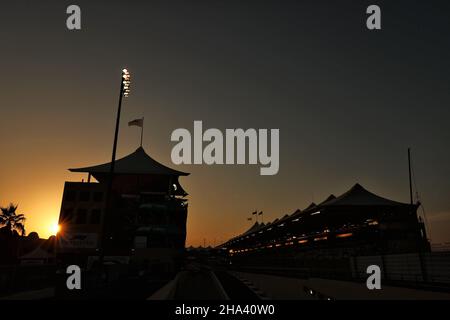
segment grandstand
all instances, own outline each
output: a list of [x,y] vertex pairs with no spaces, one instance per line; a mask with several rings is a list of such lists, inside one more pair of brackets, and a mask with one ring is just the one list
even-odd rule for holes
[[269,258],[272,264],[277,260],[281,263],[285,263],[286,259],[273,259],[275,258],[298,257],[315,259],[320,258],[329,258],[338,259],[352,256],[409,253],[416,252],[429,252],[430,248],[424,224],[417,214],[418,204],[406,204],[381,197],[367,190],[359,184],[355,184],[350,190],[337,197],[331,195],[318,204],[312,203],[303,210],[297,210],[291,214],[287,214],[268,223],[256,223],[245,232],[221,244],[219,248],[226,249],[232,261],[239,261],[244,260],[258,263]]

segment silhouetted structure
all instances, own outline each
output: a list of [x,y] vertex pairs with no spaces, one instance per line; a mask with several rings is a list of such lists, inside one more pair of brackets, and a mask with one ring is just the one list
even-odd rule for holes
[[416,213],[418,206],[394,201],[378,196],[366,190],[361,185],[356,184],[348,191],[338,197],[331,195],[325,200],[317,205],[313,203],[302,211],[298,210],[291,214],[266,224],[255,223],[249,230],[219,246],[228,250],[231,255],[236,257],[243,256],[279,254],[284,252],[288,254],[298,253],[309,257],[318,256],[337,257],[359,255],[398,253],[431,251],[427,238],[423,222],[418,218]]
[[[184,250],[186,233],[187,204],[186,193],[179,182],[179,177],[189,174],[166,167],[149,156],[141,146],[136,151],[123,158],[116,160],[111,193],[107,204],[106,196],[109,181],[110,163],[75,169],[68,169],[72,172],[88,172],[87,182],[66,182],[65,185],[59,221],[61,228],[58,238],[58,258],[83,264],[89,256],[98,256],[101,240],[106,241],[102,244],[106,255],[123,257],[128,261],[142,262],[150,268],[155,267],[166,269],[173,269],[173,260]],[[103,232],[107,232],[108,239],[103,239]],[[98,182],[91,182],[93,176]],[[105,212],[108,216],[105,221]],[[106,226],[102,225],[106,220]]]

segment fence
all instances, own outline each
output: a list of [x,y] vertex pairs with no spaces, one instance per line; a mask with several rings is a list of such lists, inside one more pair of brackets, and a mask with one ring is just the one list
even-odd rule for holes
[[367,278],[366,270],[369,265],[377,265],[381,268],[382,276],[384,280],[428,283],[450,285],[450,252],[432,252],[430,253],[421,253],[399,254],[371,256],[362,256],[350,258],[350,266],[353,278],[360,279]]
[[36,288],[41,288],[47,286],[53,286],[56,272],[55,266],[49,265],[35,266],[37,265],[21,266],[7,265],[9,266],[0,266],[0,294],[2,294],[24,290],[28,290]]

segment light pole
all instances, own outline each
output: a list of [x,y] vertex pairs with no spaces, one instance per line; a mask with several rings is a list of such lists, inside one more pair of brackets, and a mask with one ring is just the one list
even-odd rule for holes
[[119,98],[118,108],[116,122],[115,133],[113,147],[111,164],[110,171],[110,185],[112,182],[112,178],[114,174],[115,161],[117,144],[119,129],[120,117],[121,111],[122,97],[128,97],[130,92],[130,88],[131,78],[129,71],[127,69],[123,69],[122,71],[121,84]]
[[119,131],[120,117],[121,113],[122,97],[129,97],[130,89],[131,77],[129,71],[123,68],[121,78],[119,98],[116,122],[114,138],[112,153],[112,158],[111,162],[108,182],[108,186],[106,191],[105,208],[106,209],[103,216],[101,239],[100,256],[100,262],[103,263],[105,244],[106,241],[111,240],[107,237],[111,238],[110,231],[107,225],[107,215],[113,215],[113,209],[111,203],[111,198],[116,156],[117,143]]

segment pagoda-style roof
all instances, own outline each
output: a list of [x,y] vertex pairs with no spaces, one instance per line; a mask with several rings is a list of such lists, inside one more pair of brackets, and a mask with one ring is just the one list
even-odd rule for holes
[[409,206],[409,204],[395,201],[384,198],[377,195],[367,190],[359,184],[357,183],[349,190],[337,198],[326,201],[319,206],[322,207],[349,206],[383,206],[390,207],[405,206]]
[[[160,175],[183,176],[190,175],[187,173],[172,169],[158,162],[148,155],[142,147],[139,147],[136,151],[122,158],[115,161],[114,174],[141,174]],[[72,172],[87,172],[93,174],[101,174],[110,172],[111,162],[87,167],[68,169]]]

